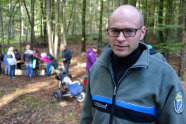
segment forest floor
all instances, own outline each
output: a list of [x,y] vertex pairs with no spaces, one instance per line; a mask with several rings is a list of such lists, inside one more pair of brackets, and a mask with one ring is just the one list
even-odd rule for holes
[[[0,74],[0,123],[7,124],[14,124],[29,123],[46,124],[44,123],[53,124],[79,124],[79,120],[81,113],[81,108],[84,103],[78,103],[75,98],[66,98],[56,102],[52,102],[52,93],[58,89],[58,83],[59,81],[55,79],[55,75],[49,77],[41,76],[37,76],[33,78],[27,78],[24,76],[18,76],[14,79],[9,79],[7,75]],[[86,75],[85,67],[86,57],[86,53],[80,54],[80,44],[72,44],[68,46],[72,53],[73,57],[71,63],[69,72],[72,76],[73,80],[79,80],[82,84],[82,76]],[[186,82],[182,82],[185,88],[186,90]],[[42,51],[46,50],[41,48],[38,50]],[[63,62],[58,62],[61,64]]]

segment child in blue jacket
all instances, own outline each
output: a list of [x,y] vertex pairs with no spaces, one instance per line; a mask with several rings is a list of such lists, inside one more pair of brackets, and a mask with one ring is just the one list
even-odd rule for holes
[[7,59],[7,53],[4,57],[3,62],[4,60],[5,66],[5,74],[9,74],[9,65]]

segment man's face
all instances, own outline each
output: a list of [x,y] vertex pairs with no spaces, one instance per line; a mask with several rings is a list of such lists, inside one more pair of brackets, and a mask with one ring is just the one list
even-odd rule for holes
[[65,46],[63,45],[61,47],[63,52],[65,50]]
[[118,12],[113,13],[113,14],[110,19],[110,24],[109,28],[111,28],[122,29],[129,28],[140,29],[136,31],[136,35],[133,37],[125,37],[121,31],[117,37],[113,37],[109,36],[109,39],[111,47],[114,53],[119,57],[126,57],[132,53],[139,45],[140,40],[142,40],[145,34],[145,30],[146,30],[144,26],[141,28],[140,17],[136,11],[135,10],[131,10],[123,11],[119,10]]

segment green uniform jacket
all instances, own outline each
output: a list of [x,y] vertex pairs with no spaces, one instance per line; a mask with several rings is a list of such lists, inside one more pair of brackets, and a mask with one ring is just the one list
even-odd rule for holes
[[185,108],[186,104],[186,99],[185,92],[177,74],[167,62],[159,58],[163,56],[158,56],[150,55],[148,49],[145,44],[140,43],[141,46],[146,47],[146,50],[144,50],[137,62],[129,68],[120,80],[117,85],[115,84],[113,71],[110,58],[112,51],[111,47],[108,45],[103,51],[99,58],[92,67],[89,73],[88,80],[85,102],[83,107],[82,112],[80,123],[85,124],[137,124],[186,124],[186,112]]

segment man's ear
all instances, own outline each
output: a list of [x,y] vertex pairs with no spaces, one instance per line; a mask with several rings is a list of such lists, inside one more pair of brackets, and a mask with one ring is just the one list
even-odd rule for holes
[[146,27],[144,25],[141,29],[141,33],[140,40],[143,40],[144,37],[146,32]]

